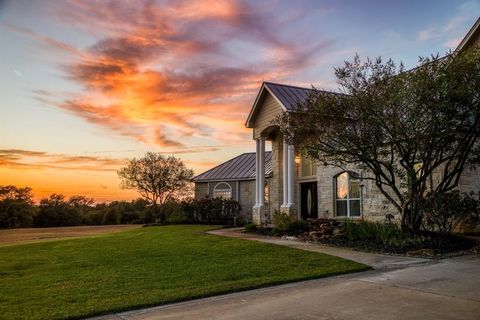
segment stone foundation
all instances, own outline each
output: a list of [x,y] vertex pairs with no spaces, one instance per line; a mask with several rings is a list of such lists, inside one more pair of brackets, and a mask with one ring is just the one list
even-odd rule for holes
[[269,223],[269,210],[268,206],[264,205],[255,205],[253,208],[252,216],[253,220],[252,222],[257,225],[264,225]]
[[284,213],[296,219],[298,218],[298,211],[296,206],[294,205],[282,205],[280,208],[280,212],[283,213]]

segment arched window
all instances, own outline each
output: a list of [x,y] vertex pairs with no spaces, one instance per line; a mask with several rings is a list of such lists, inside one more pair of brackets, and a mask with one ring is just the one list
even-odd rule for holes
[[361,192],[359,176],[357,173],[345,171],[335,176],[334,180],[335,196],[335,206],[336,216],[357,217],[361,215]]
[[232,198],[232,189],[230,185],[224,182],[222,182],[215,185],[213,192],[213,198],[217,198],[230,199]]

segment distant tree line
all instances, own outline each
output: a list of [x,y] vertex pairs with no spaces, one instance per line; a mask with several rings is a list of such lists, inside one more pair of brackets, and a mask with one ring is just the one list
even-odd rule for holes
[[53,194],[40,200],[37,205],[33,200],[33,193],[30,187],[21,188],[12,185],[0,186],[0,228],[41,227],[53,227],[87,225],[137,224],[172,223],[211,223],[226,224],[239,223],[238,216],[241,209],[237,201],[222,199],[209,199],[195,200],[187,197],[182,200],[172,199],[161,205],[162,218],[158,216],[159,208],[148,201],[140,198],[132,201],[115,201],[108,203],[95,203],[94,199],[81,195],[75,195],[68,198],[61,194]]
[[68,198],[61,194],[53,194],[40,200],[38,204],[34,204],[32,191],[30,187],[21,188],[11,185],[0,186],[0,228],[37,227],[50,227],[84,225],[123,224],[148,223],[154,222],[154,218],[152,210],[147,201],[140,199],[129,201],[115,201],[108,203],[95,203],[93,199],[82,195],[75,195]]
[[159,153],[147,152],[143,157],[130,159],[125,166],[117,171],[123,188],[136,190],[142,198],[131,201],[115,201],[108,203],[95,203],[94,199],[81,195],[75,195],[68,198],[61,194],[53,194],[40,200],[39,204],[34,204],[32,191],[30,187],[20,188],[12,185],[0,186],[0,228],[37,227],[52,227],[86,225],[141,224],[194,223],[239,224],[240,205],[234,200],[208,198],[200,200],[190,198],[193,192],[192,185],[193,171],[187,168],[181,160],[173,156],[166,156]]

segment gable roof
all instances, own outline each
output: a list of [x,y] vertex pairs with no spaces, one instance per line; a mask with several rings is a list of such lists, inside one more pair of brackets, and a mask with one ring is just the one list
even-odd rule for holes
[[460,51],[469,47],[476,38],[480,37],[480,16],[462,40],[455,50],[456,52]]
[[[251,180],[256,178],[256,156],[255,151],[251,153],[244,153],[217,166],[193,178],[194,182],[220,181]],[[265,154],[265,177],[271,176],[272,170],[272,152],[268,150]]]
[[269,82],[265,82],[266,86],[270,91],[280,102],[283,107],[287,110],[292,110],[296,104],[304,102],[308,98],[309,94],[313,91],[313,88],[306,88],[295,86],[276,83]]
[[315,89],[311,88],[306,88],[295,86],[276,83],[270,82],[263,82],[258,94],[257,95],[246,122],[246,128],[253,128],[253,118],[257,112],[258,108],[266,94],[270,93],[273,97],[279,104],[284,111],[288,111],[292,109],[297,103],[303,103],[307,99],[309,94]]

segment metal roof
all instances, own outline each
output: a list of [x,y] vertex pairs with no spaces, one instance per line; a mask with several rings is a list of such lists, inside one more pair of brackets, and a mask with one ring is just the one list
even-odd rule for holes
[[269,90],[281,103],[287,110],[292,110],[295,105],[299,103],[302,103],[306,101],[309,95],[315,89],[311,88],[306,88],[288,85],[269,82],[265,82],[265,85]]
[[329,94],[341,94],[343,93],[325,91],[314,88],[308,88],[289,85],[270,82],[263,82],[259,92],[255,100],[251,110],[247,118],[246,125],[247,128],[253,128],[253,120],[257,112],[257,110],[266,94],[271,94],[278,102],[284,111],[291,111],[298,104],[303,104],[312,92],[321,92]]
[[461,41],[455,50],[457,52],[462,50],[470,46],[472,41],[473,39],[474,41],[475,34],[476,34],[480,33],[480,17],[479,17],[471,28],[466,35]]
[[[253,153],[244,153],[217,166],[193,178],[194,182],[213,181],[242,180],[251,180],[256,178],[256,153],[252,152]],[[265,153],[265,177],[271,176],[272,170],[272,160],[271,162],[272,154],[270,150]]]

